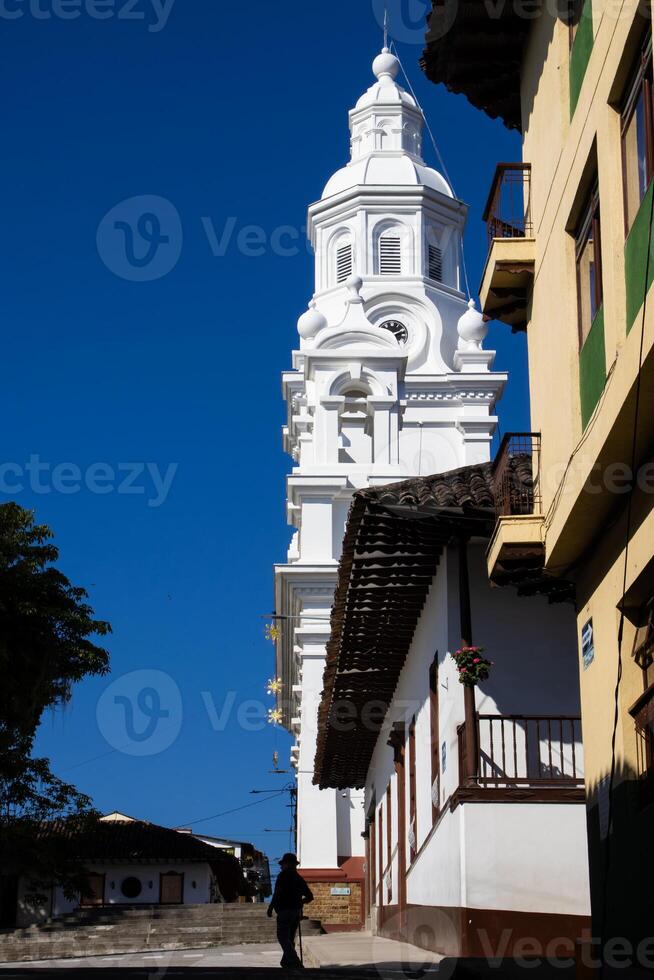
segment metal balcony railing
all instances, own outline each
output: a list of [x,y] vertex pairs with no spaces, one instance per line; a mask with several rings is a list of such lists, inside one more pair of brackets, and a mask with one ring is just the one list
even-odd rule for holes
[[540,514],[542,505],[541,488],[541,438],[539,433],[507,433],[503,439],[493,465],[493,476],[496,504],[497,516],[508,516]]
[[637,768],[639,778],[654,778],[654,683],[641,695],[630,709],[630,713],[634,719],[637,739]]
[[533,233],[531,209],[531,165],[527,163],[501,163],[497,166],[482,219],[487,223],[489,246],[494,239],[521,238],[531,237]]

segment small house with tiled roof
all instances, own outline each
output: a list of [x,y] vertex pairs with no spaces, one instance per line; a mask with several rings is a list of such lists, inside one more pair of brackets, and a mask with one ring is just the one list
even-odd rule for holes
[[21,879],[18,884],[17,924],[22,925],[58,917],[81,908],[134,905],[195,905],[216,902],[234,902],[252,892],[237,858],[223,849],[216,848],[194,836],[114,812],[80,827],[69,821],[57,821],[41,825],[37,837],[59,837],[60,849],[70,861],[78,862],[85,881],[84,892],[69,896],[61,885]]

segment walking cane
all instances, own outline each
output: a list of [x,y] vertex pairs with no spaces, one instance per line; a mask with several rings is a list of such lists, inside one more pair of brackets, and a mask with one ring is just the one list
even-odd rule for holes
[[300,961],[303,966],[303,955],[302,938],[301,919],[298,925],[298,932],[300,952]]

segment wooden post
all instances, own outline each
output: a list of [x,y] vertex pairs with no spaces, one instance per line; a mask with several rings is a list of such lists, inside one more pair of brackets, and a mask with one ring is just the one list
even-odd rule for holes
[[[478,758],[479,752],[475,692],[475,686],[464,685],[464,700],[466,735],[465,741],[466,749],[466,771],[464,775],[466,782],[475,782],[478,774]],[[468,539],[462,536],[459,541],[459,585],[460,629],[463,646],[473,646],[468,559]]]

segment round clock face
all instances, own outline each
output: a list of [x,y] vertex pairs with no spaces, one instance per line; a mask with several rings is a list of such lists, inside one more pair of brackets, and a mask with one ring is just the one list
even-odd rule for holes
[[395,337],[399,344],[403,344],[407,342],[408,338],[408,330],[404,324],[397,320],[392,319],[384,322],[380,325],[382,330],[383,329],[389,330]]

